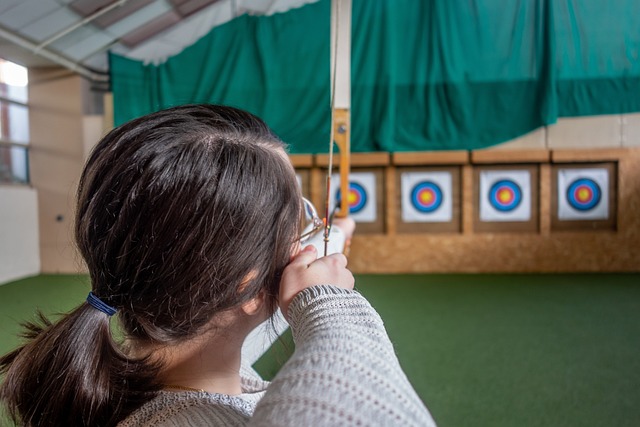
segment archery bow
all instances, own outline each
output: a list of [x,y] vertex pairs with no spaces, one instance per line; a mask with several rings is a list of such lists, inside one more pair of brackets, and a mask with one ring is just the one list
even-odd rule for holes
[[[350,112],[351,90],[350,84],[351,40],[351,14],[352,4],[351,0],[332,0],[331,9],[331,112],[332,116],[329,155],[329,161],[326,188],[326,213],[325,218],[324,241],[325,256],[327,255],[332,216],[345,219],[349,214],[349,196],[350,150]],[[340,204],[333,215],[329,211],[333,162],[334,143],[338,147],[340,155]],[[345,244],[345,253],[349,248],[348,240]]]

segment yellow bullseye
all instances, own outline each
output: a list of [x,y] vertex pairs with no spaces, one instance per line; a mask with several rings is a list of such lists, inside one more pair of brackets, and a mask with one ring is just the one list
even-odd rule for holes
[[433,201],[434,197],[432,192],[428,191],[425,191],[420,194],[420,201],[425,204],[429,204]]
[[591,195],[589,189],[585,188],[582,188],[578,190],[578,192],[577,197],[579,201],[583,202],[589,200]]
[[347,198],[349,205],[352,205],[357,202],[358,198],[358,196],[355,191],[351,190],[350,190],[348,194],[348,198]]
[[511,192],[507,191],[508,190],[503,190],[498,193],[498,200],[499,198],[500,202],[505,203],[509,202],[512,200],[512,196]]

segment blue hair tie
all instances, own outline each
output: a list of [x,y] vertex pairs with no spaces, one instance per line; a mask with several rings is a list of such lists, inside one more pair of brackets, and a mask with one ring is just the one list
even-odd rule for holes
[[114,308],[105,303],[100,299],[92,292],[90,292],[87,297],[86,301],[90,305],[96,309],[110,316],[114,315],[118,310]]

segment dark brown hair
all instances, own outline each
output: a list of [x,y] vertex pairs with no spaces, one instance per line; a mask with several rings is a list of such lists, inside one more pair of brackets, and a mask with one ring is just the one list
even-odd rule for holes
[[[272,313],[275,309],[280,276],[289,259],[299,225],[300,197],[293,170],[280,150],[284,145],[258,117],[234,108],[209,105],[188,105],[161,111],[132,121],[113,130],[98,143],[85,166],[79,185],[75,231],[77,244],[89,270],[93,293],[119,311],[117,317],[127,337],[151,343],[174,343],[195,336],[218,312],[235,307],[263,293]],[[42,317],[40,324],[26,324],[26,344],[0,358],[0,372],[5,374],[0,396],[16,423],[28,426],[53,426],[68,425],[113,426],[155,395],[161,386],[156,381],[159,367],[146,360],[128,357],[112,337],[108,316],[84,303],[54,324]]]

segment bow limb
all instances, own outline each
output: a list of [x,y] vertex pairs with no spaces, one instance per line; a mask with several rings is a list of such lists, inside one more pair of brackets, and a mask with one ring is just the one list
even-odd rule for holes
[[341,195],[340,205],[334,216],[341,218],[346,218],[349,214],[349,185],[350,163],[350,109],[341,108],[333,110],[333,122],[334,132],[333,139],[339,151],[340,157],[339,169],[340,171],[340,189]]
[[[331,96],[332,124],[331,144],[335,143],[339,151],[340,157],[339,169],[340,173],[340,191],[341,195],[340,204],[334,215],[339,218],[346,218],[349,214],[349,185],[350,163],[350,134],[351,126],[350,119],[351,97],[351,32],[352,0],[332,0],[331,11],[331,82],[332,92]],[[350,242],[346,241],[344,252],[348,252]]]

